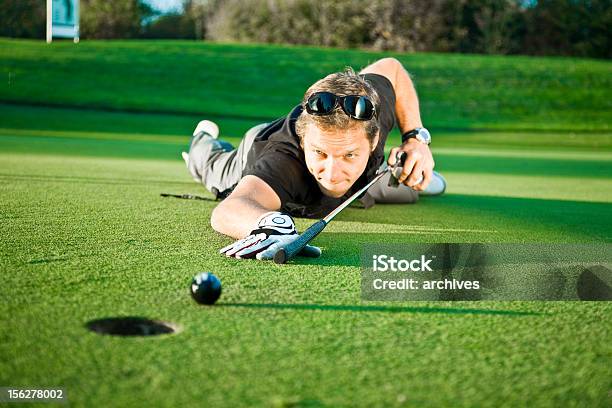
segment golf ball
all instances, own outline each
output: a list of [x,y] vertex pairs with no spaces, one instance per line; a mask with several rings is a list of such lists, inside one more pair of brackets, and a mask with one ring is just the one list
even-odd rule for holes
[[191,294],[194,300],[199,303],[210,305],[214,304],[221,295],[222,287],[221,282],[214,274],[207,272],[196,274],[193,279],[190,288]]

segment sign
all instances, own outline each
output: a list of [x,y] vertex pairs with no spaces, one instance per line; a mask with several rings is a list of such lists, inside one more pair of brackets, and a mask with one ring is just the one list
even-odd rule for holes
[[73,38],[75,43],[79,41],[79,0],[47,0],[47,42],[51,42],[53,37],[66,38]]

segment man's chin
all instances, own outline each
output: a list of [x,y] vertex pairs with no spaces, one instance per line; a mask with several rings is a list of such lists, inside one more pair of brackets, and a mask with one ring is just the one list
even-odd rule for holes
[[344,189],[340,190],[336,189],[334,190],[330,190],[319,184],[320,189],[323,194],[329,197],[335,198],[339,198],[346,194],[348,190],[349,189]]

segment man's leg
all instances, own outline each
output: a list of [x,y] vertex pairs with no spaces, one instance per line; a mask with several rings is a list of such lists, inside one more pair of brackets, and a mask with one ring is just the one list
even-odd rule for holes
[[257,134],[266,124],[260,124],[248,130],[237,149],[233,148],[231,144],[216,139],[218,132],[218,128],[215,133],[216,125],[210,126],[203,126],[198,125],[191,142],[189,154],[185,157],[188,169],[195,180],[202,183],[206,189],[221,198],[229,193],[241,179],[247,155]]
[[413,203],[417,202],[420,195],[426,196],[429,195],[439,195],[443,194],[446,188],[446,181],[439,173],[434,172],[432,179],[427,188],[422,192],[418,192],[403,184],[396,187],[389,186],[389,181],[391,176],[390,172],[386,175],[378,182],[368,189],[367,194],[377,203]]
[[368,189],[367,194],[373,199],[375,203],[414,203],[418,201],[419,193],[404,185],[400,185],[396,187],[388,186],[391,175],[390,171],[384,176],[381,179]]

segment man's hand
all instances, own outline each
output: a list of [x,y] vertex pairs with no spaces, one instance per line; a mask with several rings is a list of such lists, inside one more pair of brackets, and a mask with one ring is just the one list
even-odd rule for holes
[[434,165],[435,165],[429,146],[415,139],[408,139],[402,146],[393,148],[392,147],[388,162],[391,167],[396,164],[396,155],[404,151],[407,155],[405,162],[400,174],[395,174],[399,182],[417,191],[424,191],[432,178]]
[[[299,236],[293,220],[289,215],[274,211],[265,214],[258,219],[257,227],[246,237],[232,244],[221,249],[219,252],[229,257],[244,258],[256,258],[261,260],[272,259],[277,251],[281,248],[296,240]],[[308,245],[302,250],[301,255],[312,257],[318,257],[322,254],[320,248]]]

